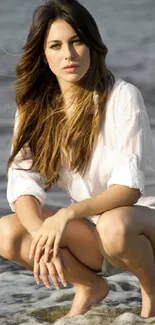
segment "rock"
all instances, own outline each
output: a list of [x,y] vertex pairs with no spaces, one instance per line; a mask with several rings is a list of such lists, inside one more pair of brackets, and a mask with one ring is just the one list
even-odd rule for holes
[[[93,324],[102,325],[107,325],[112,324],[114,320],[118,322],[113,324],[117,325],[119,324],[125,325],[123,324],[128,325],[127,322],[127,318],[128,317],[123,315],[131,315],[136,318],[136,317],[140,318],[135,314],[140,314],[140,307],[113,307],[101,304],[102,305],[95,306],[90,309],[85,315],[78,315],[71,318],[61,318],[62,316],[66,314],[69,309],[69,307],[64,306],[60,306],[41,309],[37,311],[32,312],[31,315],[41,321],[46,321],[50,323],[54,323],[56,325],[72,325],[70,324],[79,325],[95,325]],[[119,317],[120,317],[122,316],[122,320],[121,318],[122,323],[119,323]],[[125,313],[124,314],[120,316],[119,315],[125,311]],[[124,320],[123,316],[124,317],[125,317],[125,322]],[[128,323],[131,324],[136,324],[134,323]]]
[[151,317],[147,319],[145,319],[134,314],[130,312],[125,312],[127,313],[124,313],[116,318],[112,324],[113,325],[138,325],[151,324],[155,324],[155,317]]

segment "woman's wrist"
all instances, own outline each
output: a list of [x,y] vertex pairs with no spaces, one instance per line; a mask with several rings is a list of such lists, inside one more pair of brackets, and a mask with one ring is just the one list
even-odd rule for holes
[[38,231],[31,231],[30,233],[33,238],[37,232]]
[[[61,208],[60,210],[57,211],[57,212],[54,217],[53,215],[52,218],[57,218],[55,219],[59,218],[60,215],[60,219],[64,218],[62,219],[67,222],[73,219],[74,219],[74,212],[71,208],[70,210],[70,206],[68,207]],[[50,216],[49,218],[51,218]]]
[[35,226],[32,230],[29,230],[30,235],[33,237],[34,237],[37,232],[40,228],[42,226],[43,222],[42,221],[39,225],[38,224],[36,228]]
[[72,207],[71,204],[68,208],[67,206],[67,213],[69,222],[70,221],[74,219],[75,219],[75,211]]

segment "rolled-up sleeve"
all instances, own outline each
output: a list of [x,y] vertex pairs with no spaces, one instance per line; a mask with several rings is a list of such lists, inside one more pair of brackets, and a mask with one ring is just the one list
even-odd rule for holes
[[[8,171],[7,193],[7,199],[11,208],[13,212],[15,212],[14,203],[17,199],[19,197],[23,195],[31,195],[37,198],[41,204],[41,206],[43,205],[46,197],[46,194],[44,188],[44,184],[43,180],[37,172],[33,171],[23,170],[22,168],[26,169],[30,168],[32,164],[31,153],[29,147],[26,147],[26,157],[27,159],[22,160],[22,152],[20,151],[15,158]],[[16,129],[18,122],[18,115],[16,112],[15,124],[14,133]],[[21,168],[20,170],[17,168]]]
[[117,126],[116,137],[116,141],[115,158],[114,167],[107,185],[108,189],[112,185],[117,184],[124,185],[133,188],[139,189],[142,195],[145,193],[145,170],[147,162],[147,158],[149,154],[150,150],[151,136],[151,131],[148,117],[142,96],[140,92],[136,87],[132,86],[131,88],[132,92],[127,96],[132,95],[128,103],[124,109],[119,110],[116,120]]

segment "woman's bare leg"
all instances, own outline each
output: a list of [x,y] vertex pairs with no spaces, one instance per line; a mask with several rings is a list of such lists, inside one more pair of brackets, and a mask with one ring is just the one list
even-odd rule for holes
[[[103,260],[103,258],[99,250],[95,235],[94,234],[90,227],[80,220],[74,220],[68,224],[62,238],[61,247],[62,254],[67,261],[67,265],[70,270],[71,271],[65,270],[65,276],[67,281],[72,283],[75,286],[76,292],[72,307],[67,317],[70,317],[76,314],[83,314],[88,306],[101,300],[108,294],[108,286],[105,280],[93,272],[93,270],[100,270]],[[1,239],[0,250],[0,255],[17,263],[31,270],[33,269],[33,262],[29,260],[29,250],[31,243],[31,237],[19,221],[16,215],[12,213],[12,215],[4,217],[0,220],[0,235]],[[44,218],[52,215],[52,210],[44,208],[43,211]]]
[[68,281],[74,284],[76,291],[72,306],[69,312],[65,317],[71,317],[80,314],[84,314],[89,308],[92,304],[95,304],[99,302],[104,299],[107,295],[109,290],[107,281],[106,281],[101,277],[93,272],[83,264],[78,261],[70,252],[68,249],[64,248],[63,250],[62,248],[62,255],[68,266],[70,270],[65,270],[65,276]]
[[137,276],[140,282],[142,297],[142,306],[141,317],[148,317],[155,316],[155,210],[141,206],[132,206],[130,207],[123,207],[109,211],[102,215],[98,221],[97,228],[99,236],[98,240],[101,252],[105,255],[105,251],[108,259],[112,264],[118,267],[123,267],[123,266]]

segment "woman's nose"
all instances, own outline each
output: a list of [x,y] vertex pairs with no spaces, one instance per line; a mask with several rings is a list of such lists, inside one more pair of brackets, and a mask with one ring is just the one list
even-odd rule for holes
[[66,45],[65,50],[64,48],[65,58],[72,57],[74,56],[74,50],[72,46],[73,45]]

